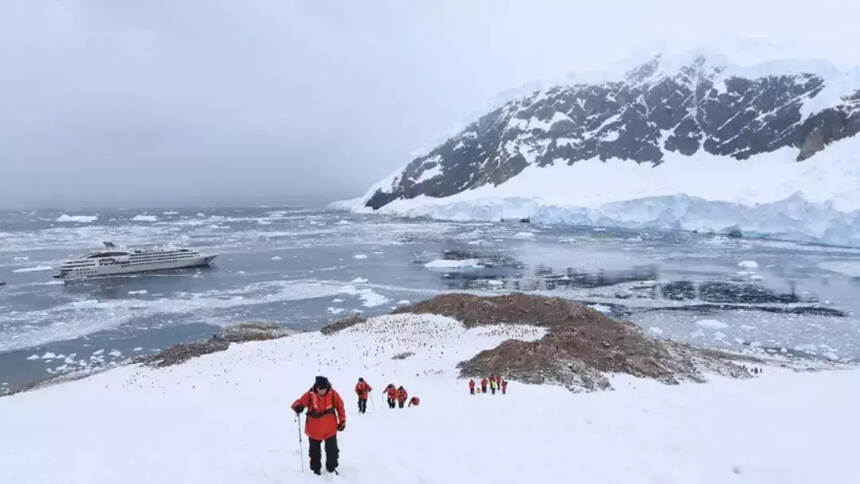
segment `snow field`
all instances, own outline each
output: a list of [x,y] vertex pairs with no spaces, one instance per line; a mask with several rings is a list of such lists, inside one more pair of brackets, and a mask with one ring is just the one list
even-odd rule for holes
[[[311,385],[314,375],[326,374],[345,400],[348,414],[346,431],[340,434],[341,476],[322,478],[347,483],[653,482],[704,483],[743,482],[847,482],[856,470],[852,459],[860,450],[855,437],[860,429],[855,413],[860,370],[806,373],[767,369],[761,378],[740,381],[717,378],[706,384],[667,385],[620,375],[612,376],[617,391],[575,395],[559,387],[510,383],[508,395],[468,395],[466,381],[456,379],[456,363],[509,338],[532,340],[543,336],[543,329],[525,326],[503,326],[466,329],[452,319],[439,316],[396,315],[379,317],[331,336],[310,332],[272,341],[247,343],[170,368],[122,367],[82,380],[0,399],[0,481],[21,483],[162,482],[207,483],[286,483],[321,482],[319,477],[301,473],[299,459],[306,459],[307,440],[300,454],[295,418],[288,405]],[[422,398],[421,407],[388,410],[379,397],[389,381]],[[367,415],[357,415],[353,386],[360,375],[374,387]],[[391,358],[404,351],[416,354],[400,361]]]

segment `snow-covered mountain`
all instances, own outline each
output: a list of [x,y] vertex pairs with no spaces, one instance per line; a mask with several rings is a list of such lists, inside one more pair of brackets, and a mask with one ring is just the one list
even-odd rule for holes
[[509,102],[483,116],[446,141],[371,188],[359,204],[365,208],[397,213],[459,219],[487,219],[530,217],[553,222],[589,223],[719,230],[734,227],[755,232],[783,234],[838,243],[860,244],[860,135],[860,69],[841,70],[823,61],[777,61],[744,68],[701,56],[682,61],[669,61],[657,57],[612,80],[555,86]]

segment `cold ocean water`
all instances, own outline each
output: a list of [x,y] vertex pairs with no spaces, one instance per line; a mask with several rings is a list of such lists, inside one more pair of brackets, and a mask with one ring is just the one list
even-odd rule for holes
[[[273,322],[294,328],[313,329],[353,313],[373,315],[447,291],[468,291],[483,294],[525,291],[576,299],[618,318],[633,321],[654,334],[703,346],[784,353],[802,357],[860,361],[860,250],[769,240],[736,239],[714,234],[626,231],[593,227],[540,226],[516,221],[492,223],[447,222],[346,213],[313,206],[297,207],[213,208],[0,212],[0,283],[0,355],[0,393],[15,391],[29,383],[64,373],[114,364],[179,343],[206,338],[220,327],[245,322]],[[104,239],[128,246],[171,244],[219,254],[212,267],[65,283],[51,279],[53,269],[66,259],[100,247]]]

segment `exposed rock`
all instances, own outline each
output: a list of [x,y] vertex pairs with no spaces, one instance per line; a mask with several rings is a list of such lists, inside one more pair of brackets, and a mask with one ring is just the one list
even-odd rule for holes
[[412,356],[414,356],[414,352],[404,352],[396,355],[392,357],[392,359],[397,360],[403,360]]
[[356,314],[326,325],[320,330],[322,334],[326,335],[335,333],[355,325],[365,322],[366,318],[360,315]]
[[180,364],[194,357],[225,350],[233,343],[240,343],[250,341],[260,341],[274,339],[297,333],[298,331],[270,323],[244,323],[225,328],[219,334],[214,334],[207,340],[172,346],[160,352],[136,358],[135,363],[142,363],[156,367],[163,367]]
[[495,348],[481,352],[471,359],[460,363],[461,376],[478,377],[494,374],[529,383],[558,383],[574,391],[589,391],[609,388],[610,384],[604,373],[624,373],[639,377],[649,377],[668,383],[677,383],[683,380],[704,381],[704,373],[715,373],[735,377],[747,377],[748,373],[732,362],[736,356],[711,350],[701,350],[688,345],[656,338],[631,323],[614,320],[582,304],[559,298],[551,298],[516,293],[509,295],[490,297],[456,294],[442,295],[406,308],[399,308],[394,312],[428,313],[445,315],[461,321],[467,326],[502,324],[529,324],[549,328],[548,334],[538,341],[530,342],[508,340]]

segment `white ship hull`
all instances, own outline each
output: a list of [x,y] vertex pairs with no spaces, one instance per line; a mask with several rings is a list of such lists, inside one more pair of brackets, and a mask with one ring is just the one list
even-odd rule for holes
[[137,249],[130,251],[105,251],[93,253],[86,258],[68,261],[61,266],[55,277],[66,280],[72,280],[99,277],[111,276],[203,266],[208,266],[216,255],[206,255],[187,249],[157,249],[143,250]]

